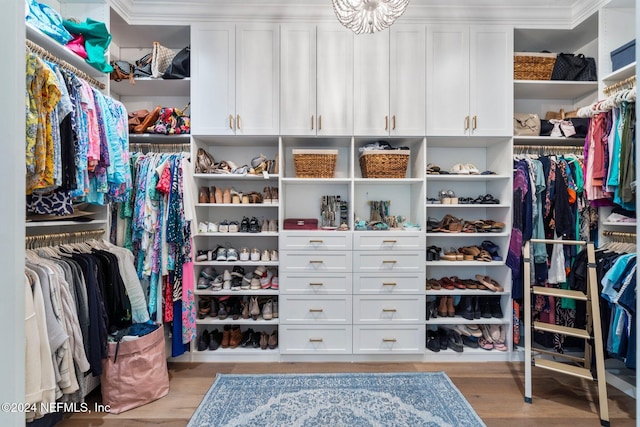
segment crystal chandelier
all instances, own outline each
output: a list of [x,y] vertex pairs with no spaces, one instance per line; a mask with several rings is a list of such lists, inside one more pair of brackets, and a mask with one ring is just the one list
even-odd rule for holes
[[373,33],[390,27],[395,21],[399,17],[403,14],[409,4],[409,0],[332,0],[334,10],[340,23],[353,31],[357,34],[366,33]]

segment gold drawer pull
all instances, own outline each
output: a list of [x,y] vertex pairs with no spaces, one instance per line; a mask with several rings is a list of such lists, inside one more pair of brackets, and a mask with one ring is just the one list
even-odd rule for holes
[[397,286],[397,283],[393,282],[383,282],[382,285],[385,286]]
[[397,240],[383,240],[383,243],[397,243]]
[[311,286],[323,286],[323,283],[321,282],[312,282],[308,284]]
[[310,337],[309,342],[314,343],[319,343],[323,342],[323,339],[321,338],[311,338]]
[[309,243],[323,243],[323,240],[319,239],[317,240],[309,240]]
[[383,260],[384,265],[385,264],[389,264],[387,263],[394,264],[398,262],[395,260]]
[[316,309],[313,308],[309,309],[309,312],[314,313],[322,313],[323,311],[323,309]]
[[312,114],[311,119],[311,130],[314,130],[314,117]]
[[310,260],[309,263],[316,264],[320,264],[324,262],[321,260]]
[[381,311],[386,312],[394,312],[394,313],[398,311],[395,309],[384,309]]
[[469,116],[466,116],[465,119],[465,125],[464,129],[465,131],[469,129]]
[[473,116],[472,122],[473,124],[472,128],[474,131],[477,127],[477,116]]
[[231,115],[229,115],[229,125],[230,129],[233,129],[233,116]]
[[398,341],[394,338],[382,338],[383,342],[396,342]]
[[237,126],[237,129],[240,130],[241,128],[241,120],[239,115],[238,113],[236,122]]

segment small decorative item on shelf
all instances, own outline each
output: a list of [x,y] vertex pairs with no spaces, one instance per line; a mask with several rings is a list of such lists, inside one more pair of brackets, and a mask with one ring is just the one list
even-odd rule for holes
[[514,55],[514,80],[550,80],[556,60],[557,54],[545,52],[540,53],[528,52],[516,52]]
[[337,229],[339,224],[346,224],[347,218],[348,205],[346,201],[342,201],[340,195],[332,196],[334,195],[326,195],[322,197],[321,210],[321,227],[324,229]]
[[313,218],[286,218],[283,224],[283,228],[287,230],[318,230],[318,220]]
[[293,149],[292,152],[294,163],[296,178],[333,178],[335,173],[335,167],[339,150],[325,149]]

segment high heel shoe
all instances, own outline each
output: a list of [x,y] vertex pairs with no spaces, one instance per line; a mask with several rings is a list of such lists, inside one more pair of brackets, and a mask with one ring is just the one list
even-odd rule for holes
[[272,187],[270,188],[271,196],[271,202],[272,204],[276,204],[279,202],[278,197],[278,188],[276,187]]
[[198,173],[212,173],[214,166],[215,162],[213,157],[205,150],[200,147],[197,152],[197,156],[196,171]]

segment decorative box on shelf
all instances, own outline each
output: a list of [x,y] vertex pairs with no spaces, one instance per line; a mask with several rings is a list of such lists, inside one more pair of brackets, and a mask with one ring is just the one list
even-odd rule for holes
[[631,41],[612,51],[611,50],[612,71],[615,71],[623,67],[632,63],[636,61],[635,54],[635,39]]

